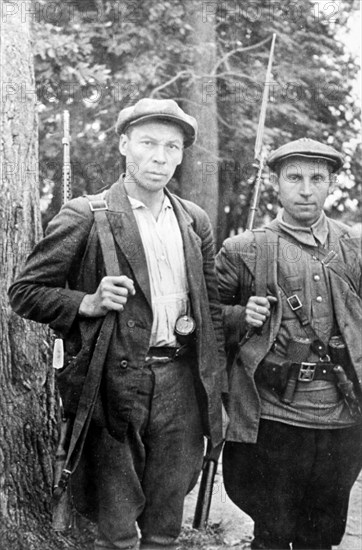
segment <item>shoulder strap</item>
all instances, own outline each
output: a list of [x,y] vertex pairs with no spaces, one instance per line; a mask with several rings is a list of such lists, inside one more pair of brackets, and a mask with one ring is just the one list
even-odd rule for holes
[[94,200],[88,197],[90,208],[93,213],[96,227],[102,251],[103,259],[107,276],[108,275],[117,276],[121,274],[119,268],[114,240],[111,228],[107,216],[108,206],[105,198]]
[[[254,281],[255,289],[255,295],[265,297],[268,295],[268,282],[272,281],[275,265],[277,261],[277,247],[269,244],[264,228],[252,230],[256,248],[255,255]],[[244,341],[249,339],[254,334],[261,336],[265,330],[266,324],[262,326],[256,329],[251,329],[247,331]]]
[[[70,475],[74,472],[78,465],[82,453],[85,440],[88,431],[100,385],[104,363],[116,318],[116,312],[109,311],[102,322],[88,370],[84,383],[72,429],[68,451],[63,470],[58,486],[54,493],[55,499],[60,498],[68,483]],[[100,243],[107,275],[120,275],[119,264],[117,260],[116,250],[112,232],[106,213],[108,207],[105,199],[95,200],[89,198],[90,208],[93,213]]]
[[289,285],[288,279],[283,277],[281,273],[278,274],[278,284],[286,296],[287,302],[289,306],[298,319],[306,334],[312,342],[311,347],[314,352],[318,354],[320,358],[324,358],[327,354],[327,348],[323,342],[321,341],[311,323],[304,306],[297,294],[296,295]]
[[[311,348],[312,346],[313,351],[319,355],[319,357],[324,358],[327,353],[327,349],[323,342],[320,339],[310,322],[308,315],[302,302],[292,287],[288,278],[284,276],[282,270],[278,269],[277,283],[285,295],[289,306],[298,319],[302,327],[312,343]],[[271,248],[276,251],[274,252],[273,257],[277,258],[278,243],[281,233],[270,228],[267,228],[265,232],[265,240],[267,244],[267,249]]]
[[255,280],[255,295],[265,297],[267,294],[267,279],[268,271],[267,266],[268,258],[266,242],[266,238],[265,231],[261,230],[254,230],[253,232],[255,240],[256,249],[254,282]]

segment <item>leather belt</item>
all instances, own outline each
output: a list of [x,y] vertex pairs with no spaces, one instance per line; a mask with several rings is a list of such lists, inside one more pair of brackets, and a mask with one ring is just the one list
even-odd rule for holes
[[153,362],[157,362],[164,363],[172,361],[177,359],[185,355],[191,351],[190,346],[186,345],[178,347],[150,347],[146,359],[146,363]]
[[304,362],[300,363],[291,363],[291,369],[289,372],[289,377],[299,382],[306,383],[311,382],[315,380],[326,380],[336,382],[336,376],[333,371],[334,363],[324,362]]

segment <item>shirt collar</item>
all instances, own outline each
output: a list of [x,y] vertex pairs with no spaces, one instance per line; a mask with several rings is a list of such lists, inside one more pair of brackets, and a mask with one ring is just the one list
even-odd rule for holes
[[[131,206],[133,210],[140,208],[144,208],[148,209],[148,207],[141,201],[128,195],[127,196],[130,202]],[[163,211],[169,208],[173,209],[169,198],[166,194],[164,198],[162,206],[161,211]]]
[[284,209],[283,208],[278,212],[277,217],[278,223],[281,229],[292,236],[302,244],[310,246],[318,246],[318,242],[323,245],[326,243],[328,232],[327,218],[324,212],[322,212],[318,220],[309,228],[294,226],[285,222],[283,218]]

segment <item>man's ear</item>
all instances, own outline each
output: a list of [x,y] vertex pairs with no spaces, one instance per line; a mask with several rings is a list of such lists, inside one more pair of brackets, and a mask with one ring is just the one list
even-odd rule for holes
[[272,171],[271,171],[269,175],[269,180],[271,185],[274,190],[274,191],[278,192],[279,188],[279,178],[276,172]]
[[178,159],[177,166],[180,165],[183,159],[184,149],[182,149],[179,160]]
[[127,151],[128,140],[129,140],[127,135],[123,134],[122,134],[120,138],[119,145],[119,150],[122,155],[125,156]]

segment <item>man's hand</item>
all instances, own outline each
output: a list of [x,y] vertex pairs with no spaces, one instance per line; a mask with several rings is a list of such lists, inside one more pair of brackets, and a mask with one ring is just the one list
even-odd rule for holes
[[277,298],[273,296],[262,297],[260,296],[251,296],[248,301],[246,306],[245,317],[245,321],[248,329],[253,328],[258,328],[262,326],[266,320],[270,315],[270,310],[271,304],[277,303]]
[[78,313],[82,316],[89,317],[98,317],[105,316],[107,312],[112,310],[117,311],[122,311],[128,299],[128,295],[134,295],[135,291],[134,284],[132,280],[126,276],[107,276],[102,279],[95,293],[85,295],[80,305]]

